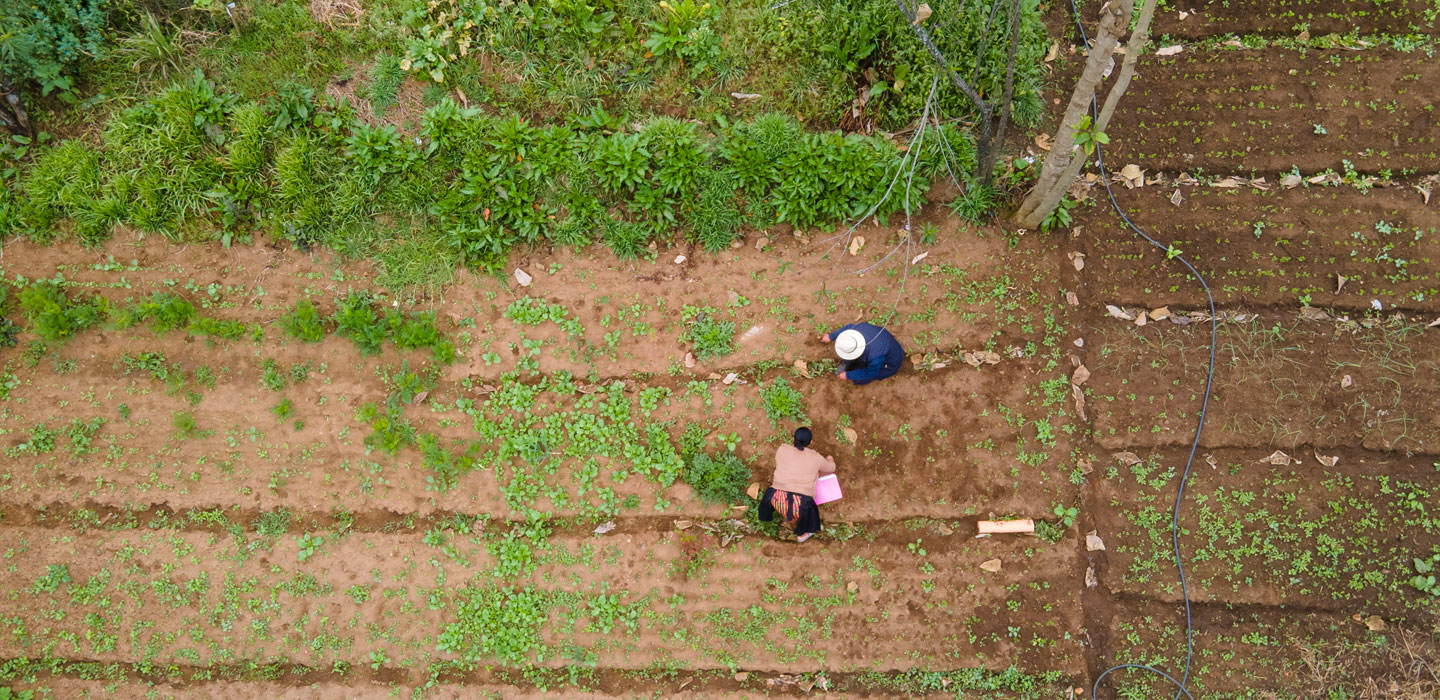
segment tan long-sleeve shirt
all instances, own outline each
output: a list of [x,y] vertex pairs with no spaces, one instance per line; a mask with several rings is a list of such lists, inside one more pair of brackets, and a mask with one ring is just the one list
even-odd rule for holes
[[772,482],[772,487],[778,490],[814,497],[816,481],[821,474],[833,473],[835,469],[834,462],[810,448],[800,449],[792,445],[783,445],[777,448],[775,473]]

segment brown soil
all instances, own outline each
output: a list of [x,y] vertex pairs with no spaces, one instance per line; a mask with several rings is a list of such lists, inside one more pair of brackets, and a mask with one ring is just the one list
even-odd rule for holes
[[[1436,216],[1434,203],[1427,205],[1419,193],[1407,187],[1375,189],[1363,194],[1350,187],[1305,187],[1287,190],[1272,182],[1270,190],[1154,185],[1132,190],[1117,188],[1117,197],[1132,221],[1158,240],[1178,247],[1207,280],[1219,305],[1244,307],[1297,306],[1307,296],[1313,306],[1361,312],[1370,310],[1375,299],[1387,310],[1440,311],[1440,238],[1429,231]],[[1203,308],[1206,296],[1186,270],[1115,220],[1103,198],[1076,219],[1086,232],[1087,260],[1095,269],[1086,291],[1115,305]],[[1183,200],[1177,207],[1170,198],[1178,188]]]
[[[1379,4],[1365,0],[1286,0],[1280,3],[1269,0],[1197,0],[1157,11],[1152,22],[1152,34],[1157,37],[1168,36],[1187,39],[1200,39],[1231,34],[1240,35],[1293,36],[1307,30],[1313,38],[1332,33],[1344,35],[1356,32],[1360,35],[1387,34],[1393,35],[1422,34],[1436,35],[1437,22],[1425,16],[1431,8],[1422,0],[1401,0]],[[1093,32],[1094,18],[1101,3],[1097,0],[1082,0],[1078,3],[1088,31]],[[1068,15],[1070,9],[1068,3],[1058,3]]]
[[[1284,173],[1297,166],[1307,175],[1329,169],[1341,172],[1344,158],[1362,172],[1408,168],[1429,169],[1437,157],[1436,116],[1424,86],[1440,79],[1440,66],[1421,52],[1406,54],[1384,49],[1294,52],[1280,49],[1257,51],[1229,50],[1186,52],[1170,57],[1142,56],[1137,76],[1107,131],[1114,141],[1105,158],[1116,168],[1133,161],[1153,171],[1204,170],[1211,173]],[[1317,124],[1327,133],[1317,137]]]

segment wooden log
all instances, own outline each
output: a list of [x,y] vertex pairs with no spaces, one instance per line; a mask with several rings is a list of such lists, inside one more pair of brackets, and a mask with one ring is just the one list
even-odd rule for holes
[[979,534],[988,534],[1033,533],[1035,528],[1033,519],[1019,519],[999,521],[982,520],[977,523]]

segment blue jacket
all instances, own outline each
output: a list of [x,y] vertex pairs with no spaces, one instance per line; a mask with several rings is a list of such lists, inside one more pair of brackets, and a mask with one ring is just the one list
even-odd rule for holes
[[859,358],[844,363],[857,368],[846,370],[847,378],[857,385],[862,385],[892,376],[898,372],[905,358],[904,350],[894,336],[883,328],[867,323],[847,324],[829,334],[832,340],[845,330],[856,330],[862,334],[866,342],[865,350]]

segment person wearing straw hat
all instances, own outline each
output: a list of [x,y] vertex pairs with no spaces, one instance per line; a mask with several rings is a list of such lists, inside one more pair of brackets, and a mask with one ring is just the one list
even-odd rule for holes
[[894,336],[883,328],[867,323],[854,323],[822,336],[822,342],[833,343],[836,352],[843,362],[838,377],[852,381],[856,385],[862,385],[892,376],[898,372],[904,360],[904,350]]
[[759,503],[759,521],[770,522],[777,514],[783,525],[797,535],[797,542],[805,542],[822,527],[815,498],[817,480],[820,475],[835,473],[834,456],[823,456],[809,447],[814,435],[808,427],[801,427],[794,432],[792,445],[781,445],[777,450],[775,458],[776,465],[771,487],[764,492]]

